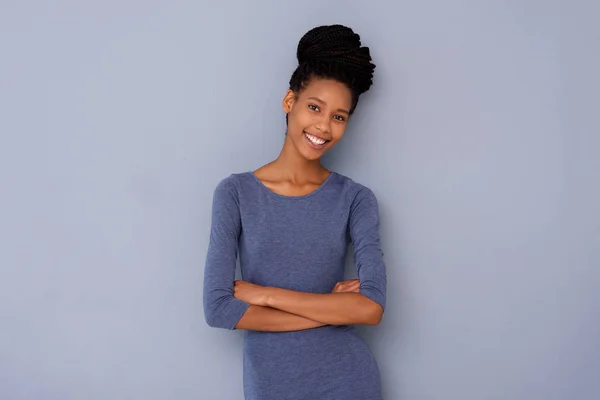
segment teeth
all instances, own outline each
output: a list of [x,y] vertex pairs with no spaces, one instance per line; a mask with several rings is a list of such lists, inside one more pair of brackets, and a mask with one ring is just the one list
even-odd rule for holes
[[321,145],[325,143],[325,140],[319,138],[309,134],[306,134],[307,138],[314,144],[317,145]]

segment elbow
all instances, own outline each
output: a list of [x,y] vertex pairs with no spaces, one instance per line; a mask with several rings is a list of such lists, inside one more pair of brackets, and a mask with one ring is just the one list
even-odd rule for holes
[[224,327],[219,318],[218,319],[218,314],[214,308],[205,307],[204,314],[205,321],[207,325],[213,328],[222,328]]
[[235,330],[235,324],[230,321],[221,314],[214,311],[210,311],[205,313],[205,321],[208,326],[212,328],[217,328],[229,330]]
[[223,313],[222,307],[219,306],[220,302],[213,300],[205,299],[204,304],[204,318],[206,323],[209,327],[216,328],[226,328],[225,320],[222,315]]
[[365,325],[376,326],[380,324],[383,318],[384,309],[380,304],[370,299],[368,299],[365,307],[365,311],[363,315]]
[[366,324],[370,326],[375,326],[379,325],[382,320],[383,316],[383,310],[380,305],[375,305],[377,306],[372,308],[374,309],[370,311],[368,315]]
[[385,303],[385,286],[382,288],[377,286],[369,287],[361,287],[360,295],[364,296],[364,312],[363,316],[364,320],[364,324],[371,326],[375,326],[380,324],[383,318]]
[[215,328],[220,328],[230,330],[235,330],[238,322],[249,306],[250,305],[236,299],[232,295],[227,295],[211,299],[207,298],[204,302],[204,319],[208,326]]

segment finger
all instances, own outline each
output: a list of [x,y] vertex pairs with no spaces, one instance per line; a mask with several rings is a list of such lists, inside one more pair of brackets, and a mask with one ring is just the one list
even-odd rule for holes
[[336,292],[339,293],[344,293],[348,292],[348,288],[347,285],[340,285],[340,286]]
[[351,280],[347,280],[341,281],[336,283],[332,292],[348,292],[355,291],[356,287],[360,285],[360,280],[358,279],[349,279]]
[[354,281],[348,284],[346,290],[349,292],[358,292],[360,288],[360,282],[358,281]]

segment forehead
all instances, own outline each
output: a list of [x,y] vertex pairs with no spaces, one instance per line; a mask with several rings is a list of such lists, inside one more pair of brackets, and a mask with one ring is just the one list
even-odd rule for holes
[[350,89],[344,84],[335,80],[314,78],[307,84],[300,94],[300,98],[316,97],[327,103],[327,105],[338,108],[350,108],[352,98]]

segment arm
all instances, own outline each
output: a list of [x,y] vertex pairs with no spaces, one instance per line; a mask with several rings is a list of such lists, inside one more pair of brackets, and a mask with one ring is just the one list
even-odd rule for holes
[[219,183],[213,195],[212,215],[210,239],[204,274],[203,304],[206,323],[212,327],[228,329],[242,329],[264,331],[287,331],[308,329],[324,325],[323,324],[278,310],[262,307],[252,306],[248,303],[234,297],[234,284],[238,242],[241,226],[237,193],[235,186],[230,180],[226,179]]
[[204,272],[203,295],[203,303],[205,319],[209,326],[233,330],[239,320],[251,305],[233,296],[233,282],[235,278],[235,273],[238,241],[241,225],[236,189],[230,179],[226,178],[217,185],[213,195],[211,223],[210,237]]
[[[266,306],[256,305],[251,305],[235,327],[239,329],[277,332],[286,331],[295,331],[315,328],[327,325],[326,323],[319,322],[297,315]],[[255,301],[257,293],[259,300],[267,288],[242,281],[236,281],[234,285],[234,297],[244,299],[251,303],[266,303],[260,300]],[[339,282],[335,286],[332,292],[337,294],[354,292],[358,293],[359,289],[359,281],[355,279]]]
[[387,274],[383,251],[381,245],[379,231],[380,224],[378,203],[374,194],[370,189],[363,187],[356,197],[351,208],[349,223],[349,229],[354,251],[354,260],[360,282],[360,288],[359,293],[378,305],[378,323],[381,319],[386,305],[387,283]]
[[268,306],[282,310],[331,325],[363,324],[370,325],[377,325],[381,318],[382,310],[381,306],[363,295],[358,293],[339,293],[321,294],[307,293],[277,288],[265,288],[265,302]]
[[296,315],[269,307],[251,305],[235,327],[237,329],[260,331],[278,332],[297,331],[320,327],[327,324],[318,322]]
[[332,325],[357,324],[377,325],[381,321],[385,305],[386,291],[386,272],[379,237],[379,218],[376,198],[370,190],[363,187],[354,200],[350,211],[349,222],[349,230],[354,249],[354,258],[360,283],[359,293],[341,293],[321,294],[307,293],[277,288],[265,288],[240,281],[236,282],[236,296],[254,304],[267,306],[298,315],[313,320]]

